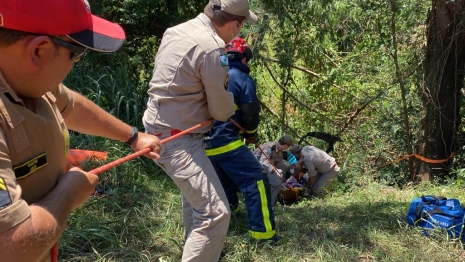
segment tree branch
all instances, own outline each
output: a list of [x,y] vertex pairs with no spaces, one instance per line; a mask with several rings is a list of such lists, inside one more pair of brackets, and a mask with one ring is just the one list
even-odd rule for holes
[[[259,101],[262,107],[266,109],[267,111],[273,115],[282,122],[280,119],[278,114],[271,109],[265,104],[260,100]],[[295,137],[297,137],[299,139],[301,138],[293,128],[288,125],[289,124],[284,123],[285,127],[293,133]]]
[[338,136],[340,136],[345,130],[362,111],[371,103],[378,98],[386,91],[393,87],[394,86],[392,86],[380,92],[374,97],[370,99],[366,102],[359,108],[354,112],[351,115],[344,125],[338,133]]
[[[311,107],[307,105],[301,101],[296,97],[280,83],[278,81],[271,70],[271,69],[267,63],[265,62],[264,64],[268,71],[270,75],[276,84],[294,100],[303,107],[310,111],[313,111],[318,110],[315,106],[315,104],[311,105],[313,106]],[[325,115],[319,112],[316,112],[321,116],[327,121],[333,123],[333,121],[325,116]]]
[[[289,66],[289,67],[300,70],[301,71],[314,76],[318,78],[319,78],[322,76],[317,73],[314,72],[309,69],[305,68],[292,64],[291,64],[287,66]],[[268,60],[274,62],[280,63],[280,60],[273,58],[266,57],[262,55],[259,55],[266,60]]]
[[[303,72],[311,75],[317,78],[319,78],[323,77],[319,74],[314,72],[309,69],[292,64],[288,65],[286,65],[290,68],[293,68]],[[340,86],[337,85],[333,83],[331,83],[331,85],[344,92],[358,99],[359,99],[357,96],[346,90]],[[276,63],[280,63],[280,61],[279,60],[274,58],[270,58],[260,54],[260,55],[263,59],[271,61]]]

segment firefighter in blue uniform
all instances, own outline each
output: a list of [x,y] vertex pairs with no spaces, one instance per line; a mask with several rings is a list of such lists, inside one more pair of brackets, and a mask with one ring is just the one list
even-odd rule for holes
[[246,204],[250,236],[254,239],[262,241],[270,240],[276,242],[280,239],[276,234],[274,213],[270,201],[269,190],[265,184],[264,177],[262,173],[262,166],[253,154],[240,139],[245,138],[248,143],[255,144],[259,119],[260,104],[256,92],[256,84],[249,74],[250,70],[247,64],[252,57],[252,51],[242,38],[237,37],[227,43],[226,48],[229,64],[229,77],[227,90],[234,95],[235,113],[231,118],[235,123],[231,121],[225,122],[215,121],[209,135],[205,141],[206,153],[213,165],[222,183],[232,210],[237,210],[238,204],[237,187],[243,192]]

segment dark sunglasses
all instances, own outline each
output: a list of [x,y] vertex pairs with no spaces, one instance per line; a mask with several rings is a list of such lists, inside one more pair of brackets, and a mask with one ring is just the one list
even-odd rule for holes
[[71,52],[70,56],[70,60],[74,61],[75,60],[83,56],[87,50],[88,48],[85,47],[80,45],[74,44],[70,42],[65,41],[59,38],[51,36],[49,36],[54,43],[63,47],[67,49]]
[[[48,35],[45,36],[47,36],[56,44],[61,46],[67,49],[71,52],[70,59],[71,60],[73,61],[83,56],[87,50],[88,48],[85,47],[81,45],[74,44],[70,42],[68,42],[56,37]],[[40,36],[40,34],[37,34],[20,31],[14,30],[10,30],[11,34],[17,36],[22,36],[33,35]]]

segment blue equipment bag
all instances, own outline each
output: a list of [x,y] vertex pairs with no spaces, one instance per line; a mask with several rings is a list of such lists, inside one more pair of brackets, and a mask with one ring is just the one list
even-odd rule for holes
[[464,208],[460,204],[459,200],[453,198],[449,199],[441,196],[436,197],[430,196],[423,196],[419,198],[415,198],[411,203],[406,218],[407,221],[411,226],[425,228],[423,232],[424,235],[429,236],[428,232],[442,228],[446,229],[449,236],[455,239],[465,237],[465,234],[462,234],[462,230],[464,222],[465,212]]

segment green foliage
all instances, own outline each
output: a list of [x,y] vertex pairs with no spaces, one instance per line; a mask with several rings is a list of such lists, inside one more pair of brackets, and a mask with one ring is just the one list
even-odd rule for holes
[[[359,1],[348,3],[341,1],[253,1],[252,5],[257,8],[262,19],[244,29],[242,33],[253,48],[256,55],[251,64],[253,77],[257,80],[259,96],[274,113],[262,110],[263,121],[259,129],[261,140],[276,140],[285,132],[298,137],[309,131],[323,131],[340,135],[345,142],[336,144],[335,154],[339,162],[344,161],[353,147],[361,157],[353,158],[361,162],[349,162],[348,169],[359,170],[361,165],[366,172],[373,172],[377,166],[388,163],[406,154],[405,132],[400,101],[400,92],[391,55],[395,47],[398,51],[404,85],[408,86],[408,113],[411,117],[411,128],[413,136],[417,133],[419,122],[419,85],[421,77],[421,58],[424,42],[423,23],[427,5],[422,2],[399,1],[395,10],[397,46],[393,46],[391,21],[393,14],[389,3]],[[125,28],[128,38],[124,47],[115,55],[90,56],[89,64],[79,63],[79,67],[113,64],[112,70],[102,68],[102,75],[88,81],[75,86],[89,86],[85,93],[95,98],[97,102],[122,119],[136,125],[140,125],[138,116],[144,111],[147,88],[158,44],[166,28],[196,16],[202,9],[206,1],[149,1],[142,4],[139,0],[123,1],[106,0],[92,4],[93,12],[120,23]],[[376,177],[391,184],[403,184],[408,174],[405,164],[382,167]],[[110,83],[114,74],[126,79],[122,88]],[[321,141],[309,141],[320,147],[326,147]],[[365,103],[369,106],[354,115]],[[109,71],[124,67],[123,72]],[[137,90],[134,94],[125,90]],[[97,89],[106,84],[108,88]]]
[[198,15],[204,8],[206,1],[202,0],[191,1],[187,0],[172,0],[168,1],[160,0],[104,0],[102,1],[91,1],[92,10],[94,14],[98,14],[122,25],[124,28],[131,42],[134,40],[141,39],[154,35],[160,38],[167,28],[185,21]]
[[124,28],[127,38],[124,47],[118,52],[124,52],[127,56],[121,57],[131,64],[131,69],[134,74],[142,74],[145,78],[150,74],[153,67],[153,63],[157,48],[164,32],[167,28],[183,22],[198,15],[202,11],[206,1],[202,0],[188,1],[190,0],[172,0],[168,1],[162,0],[105,0],[101,1],[90,1],[93,13],[120,24]]
[[[260,8],[263,19],[243,32],[251,43],[258,58],[251,64],[253,75],[257,81],[259,96],[275,114],[262,113],[266,128],[264,137],[269,137],[270,128],[301,136],[310,131],[321,131],[340,135],[345,142],[336,144],[334,154],[339,162],[345,161],[350,153],[352,161],[348,163],[348,176],[353,172],[355,176],[376,173],[375,177],[392,185],[404,185],[408,179],[408,166],[403,163],[377,168],[407,154],[406,135],[414,141],[418,131],[421,107],[419,93],[422,74],[421,59],[425,42],[423,25],[428,6],[427,2],[398,1],[394,14],[389,2],[343,1],[257,1],[256,5]],[[398,61],[403,83],[407,88],[407,113],[409,117],[411,134],[405,132],[400,88],[392,55],[396,49],[398,53]]]
[[[141,127],[141,118],[146,106],[147,94],[146,95],[147,86],[138,86],[139,80],[137,75],[132,75],[130,70],[131,64],[123,60],[117,60],[122,56],[118,54],[108,54],[90,53],[81,59],[81,61],[75,65],[65,81],[67,86],[85,95],[91,100],[104,109],[128,124]],[[105,58],[109,60],[104,67],[99,65]]]
[[[339,162],[344,161],[352,150],[361,156],[354,158],[359,162],[348,162],[348,170],[354,170],[354,176],[359,172],[376,172],[376,168],[405,155],[407,151],[400,99],[400,92],[391,55],[395,47],[398,51],[404,85],[408,87],[408,113],[411,117],[411,128],[413,136],[417,133],[419,122],[419,85],[421,77],[421,58],[424,39],[422,24],[426,13],[426,4],[422,2],[399,2],[395,13],[397,46],[393,46],[391,20],[393,16],[389,3],[359,1],[348,3],[341,1],[253,1],[252,5],[257,8],[262,19],[244,29],[242,33],[253,48],[256,58],[251,62],[252,76],[257,80],[259,97],[272,112],[262,110],[262,121],[259,131],[261,140],[275,140],[285,133],[298,137],[309,131],[322,131],[340,135],[345,142],[336,144],[335,154]],[[114,114],[136,125],[140,125],[140,116],[144,109],[147,89],[158,44],[166,28],[196,16],[202,9],[206,1],[149,1],[142,4],[139,0],[125,1],[107,0],[93,4],[93,12],[120,23],[125,28],[128,38],[124,47],[114,56],[92,56],[76,66],[93,68],[97,65],[113,64],[112,69],[99,69],[103,73],[85,84],[81,83],[76,87],[88,86],[87,94]],[[384,167],[374,176],[393,185],[402,185],[408,176],[407,166],[402,163]],[[125,84],[121,87],[111,83],[114,74],[121,76]],[[320,141],[314,140],[309,142],[321,148],[327,146]],[[365,103],[369,106],[354,115]],[[112,71],[123,67],[123,72]],[[137,91],[133,93],[126,91],[132,89]]]

